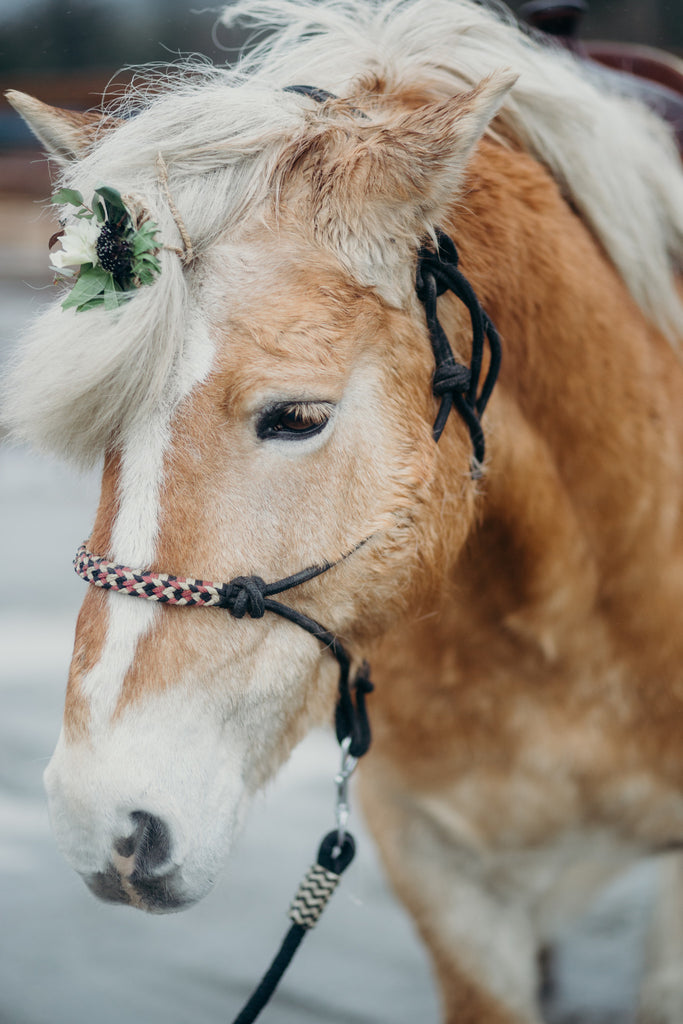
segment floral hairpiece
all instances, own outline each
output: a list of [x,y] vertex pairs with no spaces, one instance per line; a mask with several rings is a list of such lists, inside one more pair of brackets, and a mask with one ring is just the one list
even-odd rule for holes
[[50,239],[50,249],[59,239],[62,249],[49,253],[52,264],[59,272],[59,278],[74,283],[62,305],[63,309],[75,308],[76,313],[102,305],[106,309],[114,309],[130,298],[133,291],[154,281],[161,269],[157,256],[160,246],[156,240],[157,225],[144,213],[135,215],[126,207],[120,193],[112,187],[103,186],[96,189],[90,207],[86,205],[80,191],[63,188],[52,197],[52,203],[73,205],[78,210],[72,222]]

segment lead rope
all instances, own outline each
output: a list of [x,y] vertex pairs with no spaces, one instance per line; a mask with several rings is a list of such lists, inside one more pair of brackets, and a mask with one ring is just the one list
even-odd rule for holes
[[342,754],[340,770],[335,777],[337,788],[336,817],[336,829],[328,833],[321,842],[315,864],[311,867],[302,881],[289,908],[288,915],[292,923],[275,958],[257,988],[232,1024],[252,1024],[271,997],[306,933],[315,926],[337,886],[342,874],[353,860],[355,853],[355,842],[353,836],[345,829],[349,811],[348,802],[348,784],[358,759],[349,754],[350,738],[341,743]]
[[[355,840],[346,827],[349,815],[348,784],[359,760],[367,751],[372,741],[365,696],[373,690],[369,665],[364,661],[354,677],[353,691],[349,685],[350,656],[338,639],[315,621],[288,606],[266,598],[263,602],[263,607],[283,616],[315,636],[337,660],[340,668],[337,704],[335,710],[335,729],[341,752],[341,765],[336,777],[336,828],[323,838],[318,851],[316,863],[311,867],[302,881],[289,908],[288,915],[292,923],[279,950],[255,991],[232,1024],[252,1024],[270,999],[305,935],[314,927],[334,892],[342,874],[351,863],[355,855]],[[224,606],[236,614],[227,602]],[[307,574],[314,570],[303,570]]]

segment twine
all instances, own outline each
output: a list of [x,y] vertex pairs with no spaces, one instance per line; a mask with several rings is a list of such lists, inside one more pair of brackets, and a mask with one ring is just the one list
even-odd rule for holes
[[156,160],[159,182],[183,242],[183,249],[170,246],[163,246],[168,250],[176,253],[180,258],[184,266],[190,265],[197,257],[189,234],[171,194],[168,181],[168,168],[160,151]]

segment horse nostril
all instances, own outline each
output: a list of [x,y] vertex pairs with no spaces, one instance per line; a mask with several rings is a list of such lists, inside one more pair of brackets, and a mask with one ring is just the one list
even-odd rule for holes
[[116,852],[123,858],[133,858],[134,869],[130,877],[146,878],[157,868],[169,861],[171,850],[170,834],[168,828],[162,820],[147,812],[135,811],[130,816],[135,825],[135,830],[130,836],[117,840],[115,844]]

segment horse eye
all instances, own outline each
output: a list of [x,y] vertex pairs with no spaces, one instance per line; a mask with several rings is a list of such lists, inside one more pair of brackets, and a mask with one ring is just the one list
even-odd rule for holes
[[283,403],[272,406],[263,412],[258,420],[256,429],[258,437],[262,439],[277,438],[285,440],[293,440],[311,437],[321,432],[327,424],[332,412],[332,404],[328,402],[303,402],[301,403]]

